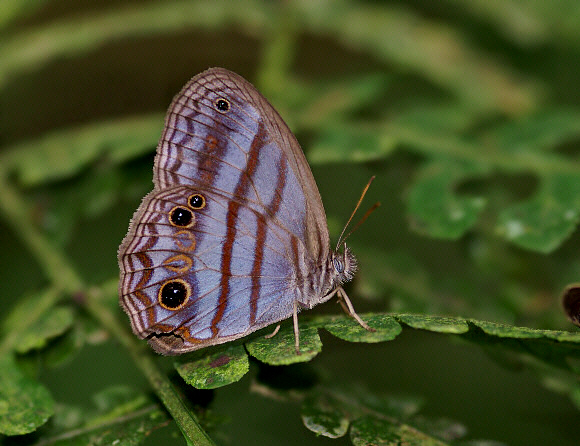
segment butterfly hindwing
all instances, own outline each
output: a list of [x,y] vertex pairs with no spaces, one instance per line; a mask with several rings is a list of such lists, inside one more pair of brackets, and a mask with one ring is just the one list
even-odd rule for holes
[[[188,350],[240,337],[257,329],[291,316],[296,293],[292,251],[286,244],[287,232],[273,221],[266,219],[250,208],[239,204],[238,217],[234,226],[224,225],[232,201],[223,195],[186,186],[177,186],[147,197],[136,214],[129,245],[123,257],[124,281],[122,288],[131,291],[121,296],[125,309],[131,317],[135,332],[141,337],[150,338],[157,350],[168,353],[166,344],[170,343],[172,351],[184,339]],[[183,293],[183,301],[164,303],[164,291],[169,289],[174,294]],[[204,203],[198,208],[190,206],[193,199],[195,206]],[[257,230],[262,223],[263,229]]]

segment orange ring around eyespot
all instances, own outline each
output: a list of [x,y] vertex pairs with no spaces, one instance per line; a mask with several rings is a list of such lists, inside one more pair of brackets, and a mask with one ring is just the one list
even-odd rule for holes
[[[192,231],[185,230],[181,230],[176,232],[171,236],[174,238],[175,243],[180,250],[187,252],[193,251],[196,246],[196,241],[195,236]],[[191,241],[189,246],[183,243],[179,236],[184,235]]]
[[[169,211],[168,216],[168,220],[171,225],[175,227],[182,228],[190,228],[194,226],[196,220],[195,213],[193,212],[189,209],[183,206],[175,206]],[[177,209],[182,209],[187,211],[191,213],[191,221],[186,225],[180,225],[176,224],[172,221],[171,214]]]
[[[178,273],[186,273],[192,268],[193,264],[193,260],[189,257],[184,254],[178,254],[173,256],[166,259],[162,264],[165,268],[173,272]],[[180,267],[170,264],[172,263],[176,263],[179,262],[184,262],[184,266]]]
[[[230,101],[222,97],[219,98],[214,101],[214,105],[216,109],[219,113],[226,113],[230,111],[231,109],[231,105]],[[222,109],[221,107],[227,107]]]
[[[205,208],[206,204],[207,203],[205,198],[204,195],[197,193],[190,195],[187,200],[188,206],[192,209],[199,210]],[[202,205],[197,207],[192,206],[191,203],[191,199],[194,197],[200,197],[202,201]]]
[[[191,296],[192,292],[191,285],[184,280],[179,278],[166,281],[160,288],[158,292],[158,301],[159,305],[165,309],[172,311],[176,311],[184,307],[187,302]],[[161,295],[164,287],[171,283],[175,283],[175,282],[183,284],[185,287],[187,294],[185,298],[181,304],[175,307],[170,307],[166,305],[162,302],[162,297]]]

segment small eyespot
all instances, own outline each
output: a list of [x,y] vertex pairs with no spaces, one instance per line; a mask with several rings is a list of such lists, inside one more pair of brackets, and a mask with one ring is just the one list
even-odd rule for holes
[[220,112],[224,113],[229,111],[230,109],[230,102],[225,99],[221,98],[217,100],[216,99],[215,105],[216,109]]
[[158,293],[158,303],[164,308],[168,310],[177,310],[185,305],[192,293],[191,286],[182,279],[174,279],[163,284]]
[[182,227],[189,227],[193,225],[194,221],[194,216],[192,212],[188,209],[183,207],[177,207],[173,208],[169,214],[169,220],[172,225]]
[[196,209],[201,209],[205,207],[206,203],[205,197],[203,195],[199,194],[192,194],[188,199],[188,203],[191,208]]

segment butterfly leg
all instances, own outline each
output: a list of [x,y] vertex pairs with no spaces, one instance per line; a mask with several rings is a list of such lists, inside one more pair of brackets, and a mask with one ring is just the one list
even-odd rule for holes
[[298,312],[297,303],[298,302],[294,301],[293,306],[293,321],[295,340],[295,346],[296,354],[300,356],[299,341],[299,335],[298,316]]
[[278,324],[272,333],[269,334],[264,336],[264,338],[269,339],[273,337],[277,334],[280,329],[281,325],[279,324]]
[[340,303],[346,313],[355,319],[360,326],[364,328],[368,331],[374,332],[376,330],[366,324],[355,311],[353,306],[350,300],[345,292],[342,288],[338,288],[335,290],[338,295]]

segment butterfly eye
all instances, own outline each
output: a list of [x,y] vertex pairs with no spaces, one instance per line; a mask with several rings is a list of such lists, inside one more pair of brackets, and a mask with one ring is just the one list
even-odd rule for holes
[[230,109],[230,102],[225,99],[221,98],[217,100],[216,99],[215,105],[216,109],[221,112],[228,112]]
[[176,207],[171,210],[169,215],[169,219],[171,224],[175,226],[184,227],[189,227],[193,225],[194,219],[193,213],[189,209],[182,207]]
[[341,260],[336,257],[333,260],[333,264],[335,269],[338,273],[342,273],[344,270],[344,264]]
[[193,194],[195,195],[191,195],[188,199],[188,203],[191,208],[196,209],[201,209],[205,207],[206,203],[204,196],[199,194]]
[[191,295],[191,286],[181,279],[175,279],[167,282],[160,288],[158,296],[159,304],[164,308],[170,310],[176,310],[182,307],[187,301]]

